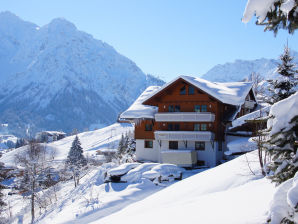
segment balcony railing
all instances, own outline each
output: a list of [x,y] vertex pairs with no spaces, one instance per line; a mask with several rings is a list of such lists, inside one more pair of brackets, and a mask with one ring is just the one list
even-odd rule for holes
[[172,141],[170,140],[177,141],[212,141],[214,138],[214,133],[213,133],[209,131],[155,131],[154,133],[156,141],[157,140],[167,140]]
[[256,103],[255,101],[245,101],[244,107],[249,109],[253,109]]
[[191,167],[196,164],[197,160],[197,155],[196,151],[192,150],[168,150],[164,151],[161,151],[161,158],[163,163],[166,163],[175,164],[179,166],[186,167]]
[[173,122],[171,121],[180,122],[212,122],[215,120],[215,116],[213,113],[207,112],[167,112],[165,113],[156,113],[155,116],[155,120],[158,122]]

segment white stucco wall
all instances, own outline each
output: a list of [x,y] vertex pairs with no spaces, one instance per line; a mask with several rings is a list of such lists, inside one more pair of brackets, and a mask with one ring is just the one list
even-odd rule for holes
[[147,161],[158,162],[159,158],[159,149],[156,141],[154,139],[153,142],[153,148],[145,148],[144,145],[145,140],[137,139],[136,140],[136,157],[138,161]]
[[[165,141],[165,140],[161,142],[161,147],[159,147],[158,141],[154,140],[153,141],[153,148],[144,148],[144,141],[146,140],[137,139],[136,142],[136,156],[137,160],[142,161],[162,162],[162,157],[160,151],[170,150],[169,149],[169,141]],[[205,142],[205,150],[202,151],[198,150],[196,151],[197,155],[197,160],[201,160],[205,161],[205,165],[211,167],[213,167],[219,164],[219,163],[223,158],[224,146],[224,142],[223,145],[223,151],[218,151],[218,143],[214,141],[214,146],[213,148],[211,142]],[[178,150],[194,150],[195,148],[195,142],[193,141],[188,141],[187,144],[187,148],[185,145],[183,141],[178,141]]]

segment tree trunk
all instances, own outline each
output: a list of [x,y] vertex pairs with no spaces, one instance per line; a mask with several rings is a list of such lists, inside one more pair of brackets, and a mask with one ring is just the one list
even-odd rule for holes
[[35,216],[34,212],[35,214],[35,209],[34,205],[35,201],[35,181],[32,182],[32,187],[31,202],[31,223],[34,223]]

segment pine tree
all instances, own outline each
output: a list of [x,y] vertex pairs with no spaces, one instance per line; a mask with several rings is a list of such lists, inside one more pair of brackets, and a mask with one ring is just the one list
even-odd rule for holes
[[280,57],[281,62],[278,66],[277,71],[280,75],[274,80],[268,80],[269,84],[269,91],[270,91],[272,95],[267,101],[268,103],[273,104],[279,101],[287,98],[291,95],[295,93],[295,91],[297,83],[297,79],[295,76],[297,75],[298,71],[296,70],[296,66],[293,62],[293,58],[290,54],[290,50],[287,45],[286,47],[285,45],[284,52]]
[[76,136],[73,142],[69,152],[68,155],[66,162],[69,165],[75,165],[81,167],[82,167],[87,165],[87,161],[83,155],[83,149],[81,146],[80,140],[79,140],[78,136]]
[[268,151],[271,156],[272,160],[267,166],[267,167],[271,172],[269,176],[273,181],[279,184],[293,177],[298,170],[298,155],[297,148],[298,126],[298,115],[291,119],[289,126],[291,128],[283,128],[280,132],[276,133],[270,137],[269,143],[267,147]]
[[276,35],[279,29],[283,29],[288,30],[289,34],[293,34],[296,29],[298,29],[298,15],[297,11],[298,1],[296,0],[294,4],[296,5],[290,10],[288,14],[283,13],[281,9],[281,5],[286,1],[282,0],[275,0],[274,5],[274,7],[271,7],[268,11],[264,21],[257,21],[256,24],[259,25],[264,25],[265,27],[265,31],[270,30],[268,31],[273,31],[275,35]]
[[83,154],[83,149],[81,146],[80,140],[79,139],[77,135],[76,135],[69,152],[65,164],[66,164],[66,168],[70,170],[72,174],[72,177],[74,181],[75,187],[79,184],[80,177],[81,175],[80,174],[82,170],[82,168],[86,166],[87,165],[87,161]]

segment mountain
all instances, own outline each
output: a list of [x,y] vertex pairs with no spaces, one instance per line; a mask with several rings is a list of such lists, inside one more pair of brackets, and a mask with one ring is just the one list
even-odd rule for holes
[[[277,64],[281,62],[277,59],[269,59],[261,58],[263,59],[251,60],[236,60],[235,62],[222,64],[223,65],[216,65],[205,74],[201,77],[210,81],[223,82],[239,81],[244,79],[248,77],[253,71],[260,74],[266,79],[274,77],[276,74],[276,70]],[[291,51],[292,56],[294,56],[294,62],[298,65],[298,52],[294,51]]]
[[9,12],[0,13],[0,66],[1,70],[0,89],[0,123],[9,124],[9,130],[14,134],[23,135],[25,129],[31,133],[41,130],[61,130],[69,133],[75,128],[80,130],[97,128],[114,123],[119,113],[127,108],[148,85],[163,85],[163,81],[150,75],[145,75],[135,63],[119,53],[111,46],[99,40],[94,39],[91,35],[80,31],[70,22],[61,18],[55,19],[45,26],[40,27],[32,23],[26,22]]

